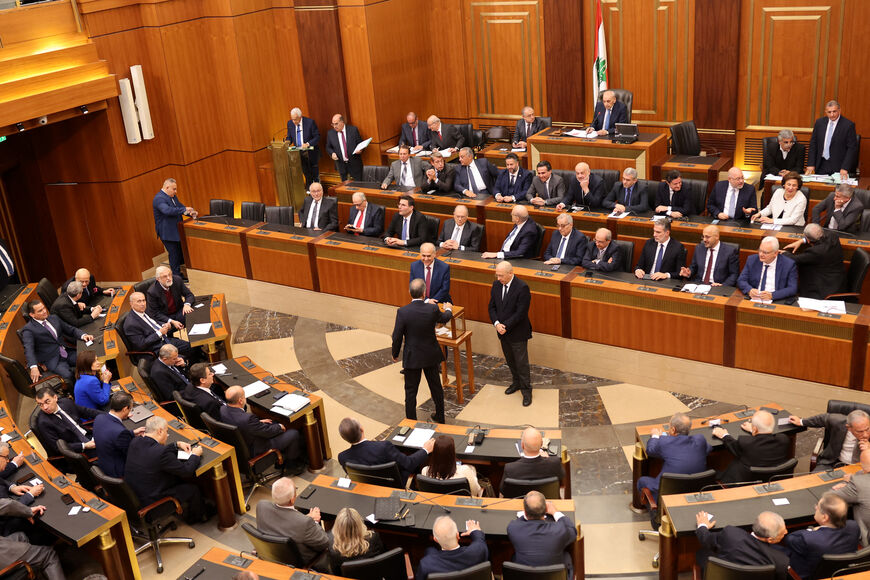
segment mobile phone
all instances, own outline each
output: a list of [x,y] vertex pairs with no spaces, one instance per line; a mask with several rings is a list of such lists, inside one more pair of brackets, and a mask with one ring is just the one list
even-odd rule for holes
[[69,494],[64,494],[60,497],[65,505],[69,505],[75,503],[75,501],[71,495]]
[[407,426],[403,426],[399,429],[398,434],[401,436],[405,436],[410,430],[411,429]]
[[18,485],[22,485],[26,484],[31,480],[35,478],[35,474],[31,471],[30,473],[18,479],[16,482]]
[[306,499],[310,497],[316,490],[315,486],[311,485],[309,485],[303,492],[298,495],[303,499]]

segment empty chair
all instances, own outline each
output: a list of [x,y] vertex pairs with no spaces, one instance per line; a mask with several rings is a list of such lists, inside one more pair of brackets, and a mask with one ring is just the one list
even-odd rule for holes
[[547,117],[542,116],[538,116],[537,119],[539,119],[543,124],[546,128],[552,127],[552,117],[547,116]]
[[177,417],[181,417],[182,414],[177,402],[172,398],[167,399],[161,394],[161,390],[157,388],[150,374],[151,365],[145,360],[140,360],[137,366],[137,371],[144,384],[146,389],[153,400],[172,414]]
[[137,292],[146,293],[148,289],[152,286],[155,280],[155,277],[150,277],[144,280],[137,282],[133,285],[133,292]]
[[427,235],[425,241],[435,243],[437,240],[440,228],[440,221],[438,217],[429,215],[423,214],[427,221]]
[[764,467],[760,467],[750,466],[749,469],[753,476],[765,482],[769,482],[774,479],[783,479],[785,475],[792,475],[797,464],[797,458],[792,458],[776,466]]
[[345,470],[349,478],[354,481],[364,483],[402,489],[406,487],[406,482],[402,480],[397,464],[393,461],[382,464],[369,466],[350,462],[345,463]]
[[363,182],[371,183],[375,183],[379,186],[389,173],[389,167],[385,166],[377,165],[370,166],[366,165],[363,169]]
[[463,124],[455,124],[455,126],[463,137],[464,139],[464,146],[474,148],[473,139],[473,125],[469,123]]
[[621,255],[622,261],[622,271],[630,273],[634,271],[634,259],[633,261],[634,245],[632,242],[624,240],[614,240],[610,243],[615,243]]
[[567,570],[564,564],[559,564],[534,567],[507,561],[503,563],[503,569],[502,580],[567,580]]
[[491,580],[492,576],[491,563],[486,561],[460,571],[429,574],[428,577],[429,580]]
[[261,559],[297,567],[306,567],[309,563],[303,561],[298,547],[292,538],[265,533],[248,523],[242,523],[242,528],[254,548],[254,553]]
[[342,564],[340,572],[342,576],[359,580],[404,580],[414,577],[408,556],[403,552],[402,548],[395,548],[373,557],[348,561]]
[[678,155],[688,155],[695,156],[699,155],[701,151],[700,139],[694,120],[690,120],[670,126],[672,153]]
[[[1,570],[0,571],[0,580],[35,580],[42,576],[37,576],[37,571],[28,563],[22,560],[16,560]],[[9,7],[13,7],[16,5],[5,6],[0,3],[0,9],[4,9]]]
[[605,191],[608,194],[616,182],[620,180],[620,173],[618,170],[602,169],[591,169],[591,173],[597,175],[602,178]]
[[47,278],[43,278],[37,283],[36,292],[39,298],[49,310],[59,295],[58,290]]
[[706,210],[708,190],[708,182],[701,180],[682,178],[682,190],[687,194],[691,208],[691,215],[702,215]]
[[241,219],[250,220],[258,222],[262,222],[265,221],[265,212],[266,204],[259,202],[243,201],[241,207]]
[[479,129],[473,129],[472,134],[471,147],[476,150],[482,147],[486,141],[484,131]]
[[773,580],[777,577],[774,564],[756,566],[736,564],[714,557],[710,557],[706,565],[705,580]]
[[858,568],[854,571],[866,571],[869,563],[870,565],[870,547],[866,547],[857,551],[841,554],[824,554],[821,561],[813,573],[812,578],[829,578],[833,576],[839,577],[843,575],[851,573],[849,569]]
[[555,476],[550,477],[535,479],[522,479],[508,478],[504,479],[502,489],[502,495],[506,498],[520,498],[525,496],[529,491],[536,490],[540,492],[548,499],[560,499],[560,490],[559,479]]
[[825,298],[829,300],[843,300],[849,302],[855,303],[859,302],[862,286],[868,270],[870,266],[870,255],[864,250],[860,248],[856,248],[853,253],[847,272],[847,278],[845,292],[832,294]]
[[540,223],[535,222],[536,229],[537,233],[537,239],[534,254],[532,259],[537,259],[541,257],[541,253],[544,240],[544,235],[545,231],[543,227]]
[[234,217],[234,201],[226,199],[211,199],[209,203],[209,214],[216,216]]
[[506,142],[510,140],[510,132],[506,127],[502,126],[493,126],[486,131],[485,138],[485,142],[494,142],[499,141]]
[[470,485],[468,479],[464,478],[444,479],[439,479],[425,476],[418,473],[415,477],[416,486],[419,491],[432,493],[471,496]]
[[29,373],[19,361],[0,354],[0,364],[12,382],[16,390],[24,396],[33,399],[36,391],[43,386],[51,386],[58,393],[71,389],[59,375],[51,374],[44,375],[35,383],[32,382]]
[[265,206],[265,222],[272,224],[277,224],[289,226],[293,226],[294,207],[290,206]]
[[70,471],[75,474],[77,483],[81,485],[90,491],[94,493],[98,484],[90,471],[91,464],[86,456],[80,453],[71,450],[65,441],[58,439],[57,444],[58,451],[65,459]]

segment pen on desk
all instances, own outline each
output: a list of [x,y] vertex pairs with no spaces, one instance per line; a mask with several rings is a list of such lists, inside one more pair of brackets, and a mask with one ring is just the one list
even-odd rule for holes
[[406,506],[404,510],[401,514],[398,519],[403,519],[408,515],[410,511],[410,507]]
[[205,570],[203,566],[196,574],[191,577],[184,576],[185,580],[194,580],[202,574]]

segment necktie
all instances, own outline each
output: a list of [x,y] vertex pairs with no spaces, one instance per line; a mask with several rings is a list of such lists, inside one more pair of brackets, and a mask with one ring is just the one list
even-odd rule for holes
[[507,248],[509,248],[512,241],[516,235],[518,231],[518,226],[515,226],[514,228],[506,239],[502,247],[502,251],[506,251]]
[[[358,229],[362,229],[362,224],[364,220],[364,211],[358,211],[354,225],[354,228]],[[355,235],[359,235],[358,233]]]
[[704,276],[703,281],[704,284],[709,284],[711,280],[713,260],[713,256],[714,252],[711,247],[708,251],[708,257]]
[[405,181],[407,172],[407,162],[403,162],[401,171],[400,176],[399,184],[403,186],[405,185]]
[[545,198],[543,198],[549,200],[549,178],[545,183],[544,181],[545,189]]
[[822,155],[825,160],[830,159],[830,145],[834,128],[834,124],[829,121],[825,135],[824,146]]
[[854,464],[860,461],[861,450],[860,446],[859,441],[856,440],[853,448],[851,462],[849,463]]
[[408,239],[408,223],[409,219],[410,218],[407,217],[403,218],[403,222],[401,238],[404,241]]
[[527,138],[530,134],[531,130],[531,127],[529,123],[526,123],[526,130],[525,134]]
[[515,179],[516,175],[513,173],[511,173],[510,176],[510,188],[512,189],[515,183]]
[[603,124],[603,129],[608,131],[609,127],[610,117],[611,111],[610,109],[607,109],[605,115],[604,121]]
[[302,127],[301,123],[297,126],[297,130],[296,145],[298,147],[302,147],[303,142],[302,139]]
[[343,161],[347,161],[348,157],[345,137],[344,132],[345,131],[343,131],[339,133],[339,134],[341,142],[342,154]]
[[564,253],[565,245],[566,247],[567,238],[563,236],[557,251],[557,253],[556,257],[557,257],[561,260],[564,256],[563,251]]
[[503,301],[505,297],[508,289],[508,285],[504,284],[503,283],[502,294],[502,296],[501,297]]
[[631,202],[633,186],[629,187],[626,191],[626,200],[624,205],[626,206],[626,210],[628,210],[628,208],[631,204]]
[[157,333],[161,340],[165,341],[165,337],[160,331],[160,327],[149,315],[142,313],[142,317],[146,322]]
[[[59,339],[56,331],[50,323],[47,320],[42,323],[44,327],[48,330],[55,340]],[[67,351],[63,346],[59,344],[59,352],[61,357],[65,359],[67,356]]]
[[477,193],[478,193],[478,189],[473,176],[470,164],[467,169],[468,171],[469,188],[472,192]]
[[312,228],[316,228],[317,226],[319,210],[319,200],[314,202],[314,204],[308,216],[308,222],[306,227],[310,229]]
[[70,417],[62,408],[58,407],[58,411],[56,415],[62,422],[65,421],[73,426],[78,436],[81,443],[85,443],[89,441],[89,439],[87,436],[87,432]]
[[453,234],[451,237],[451,239],[456,241],[459,242],[461,237],[461,232],[462,230],[460,226],[455,226],[454,229]]
[[439,128],[438,133],[439,139],[440,141],[443,140],[442,134],[440,129]]
[[425,283],[425,297],[428,298],[430,297],[431,277],[431,266],[426,266]]
[[603,257],[605,250],[603,249],[598,249],[598,256],[596,260],[596,262],[600,262],[603,258]]
[[737,190],[732,187],[729,190],[729,201],[727,209],[728,216],[732,218],[736,217],[737,201]]
[[673,198],[674,192],[673,190],[669,190],[669,206],[672,206],[673,202]]
[[414,141],[414,145],[415,147],[419,144],[418,141],[417,130],[418,132],[418,127],[416,127],[412,129],[412,133]]
[[653,273],[659,272],[661,269],[664,248],[664,244],[659,244],[659,247],[655,261],[653,271]]
[[769,265],[765,264],[763,268],[763,273],[761,277],[759,288],[760,291],[765,291],[766,286],[767,274]]
[[0,262],[2,262],[3,267],[10,277],[14,272],[14,267],[10,257],[5,248],[0,244]]

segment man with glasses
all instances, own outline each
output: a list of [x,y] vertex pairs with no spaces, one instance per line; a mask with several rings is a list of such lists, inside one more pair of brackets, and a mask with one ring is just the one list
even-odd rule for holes
[[716,183],[709,197],[707,208],[709,215],[718,220],[749,220],[750,216],[757,212],[757,195],[755,189],[750,185],[745,183],[745,179],[742,170],[736,166],[728,170],[728,181],[720,181]]
[[448,250],[475,251],[480,251],[483,232],[483,227],[474,222],[468,221],[468,208],[464,205],[457,205],[454,209],[452,219],[446,220],[439,236],[438,243],[440,247]]
[[8,443],[0,443],[0,478],[6,479],[16,471],[20,466],[24,464],[24,453],[20,452],[13,457]]
[[824,413],[803,419],[793,415],[789,417],[789,422],[794,425],[815,428],[825,428],[828,442],[819,455],[815,471],[822,471],[830,469],[839,464],[851,464],[859,462],[861,452],[870,448],[870,416],[863,410],[857,409],[846,415],[835,413]]
[[527,106],[522,109],[521,116],[523,117],[517,121],[512,141],[514,148],[520,148],[524,149],[528,146],[526,142],[528,138],[546,128],[545,123],[540,119],[535,116],[534,108]]
[[352,199],[353,206],[350,210],[350,214],[348,222],[345,227],[345,231],[358,235],[375,237],[379,237],[383,231],[384,227],[384,207],[367,201],[364,193],[358,191],[353,194]]
[[803,173],[803,162],[805,155],[805,145],[797,143],[794,133],[788,129],[783,129],[779,133],[775,142],[765,144],[763,155],[763,167],[761,177],[759,181],[759,188],[764,187],[764,178],[768,175],[783,176],[792,171],[799,173]]
[[768,236],[762,239],[757,254],[749,257],[737,281],[737,286],[749,299],[764,301],[782,300],[795,296],[797,292],[798,274],[795,262],[789,259],[779,260],[779,243],[776,237]]
[[357,127],[345,123],[344,117],[339,114],[334,114],[331,123],[332,128],[328,131],[326,149],[334,161],[336,169],[339,173],[342,181],[346,181],[349,175],[353,180],[362,181],[363,165],[361,154],[355,152],[356,148],[363,140]]
[[812,208],[811,221],[829,229],[855,234],[859,232],[859,222],[864,210],[864,206],[860,199],[855,198],[853,188],[847,184],[839,184],[834,191],[823,200]]

